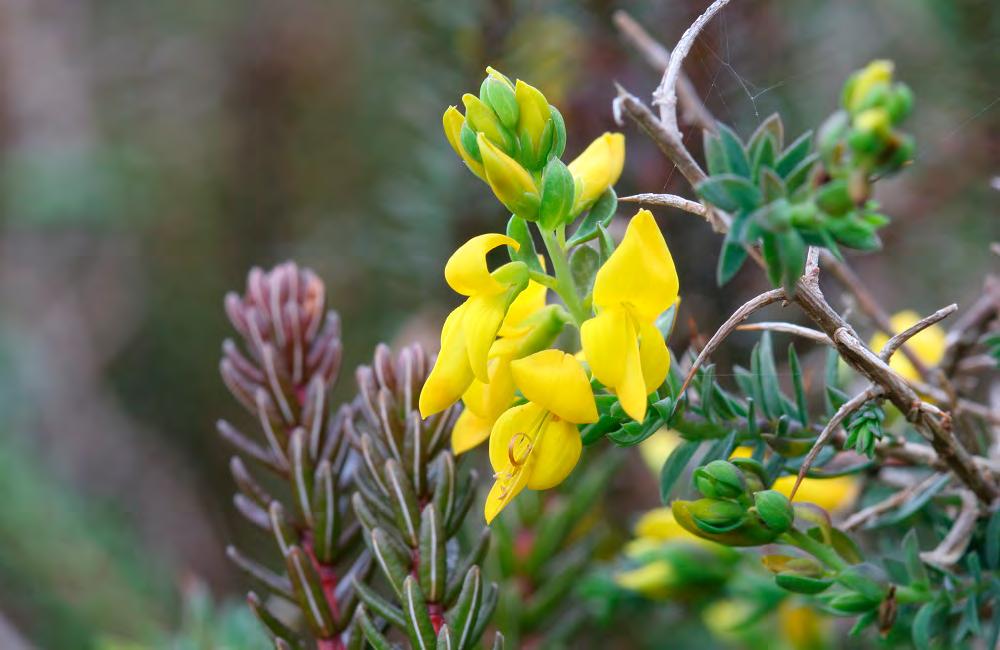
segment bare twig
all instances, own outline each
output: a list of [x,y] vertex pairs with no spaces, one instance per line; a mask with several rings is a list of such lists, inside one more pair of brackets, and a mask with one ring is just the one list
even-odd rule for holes
[[[658,72],[663,73],[669,65],[670,51],[655,39],[633,18],[622,9],[614,13],[613,20],[622,35],[643,57],[650,66]],[[681,72],[677,82],[677,92],[684,122],[714,132],[716,128],[716,119],[701,100],[694,86],[685,73]]]
[[869,401],[881,395],[883,391],[882,387],[873,385],[847,401],[837,410],[828,422],[805,458],[800,468],[789,498],[793,499],[800,485],[822,448],[845,419]]
[[728,4],[730,0],[716,0],[694,22],[683,34],[671,54],[660,84],[653,94],[653,103],[660,106],[660,118],[666,130],[680,141],[681,137],[677,123],[677,84],[681,74],[681,67],[693,44],[698,35],[709,21],[723,8]]
[[670,207],[680,209],[701,217],[706,218],[708,211],[706,207],[700,203],[686,199],[682,197],[670,194],[643,193],[624,197],[619,197],[619,202],[627,202],[638,203],[642,205],[646,205]]
[[693,363],[685,378],[678,395],[683,395],[697,370],[701,365],[739,324],[754,312],[766,306],[787,299],[783,289],[775,289],[759,295],[747,302],[738,309],[724,322],[707,343]]
[[736,329],[740,331],[770,331],[795,335],[822,344],[832,346],[833,342],[823,333],[814,329],[786,322],[764,321],[766,322],[751,323],[738,326]]
[[[853,270],[828,251],[823,249],[820,255],[823,266],[841,285],[843,289],[852,295],[855,299],[859,308],[877,328],[888,336],[896,334],[892,325],[890,315],[884,310],[859,277],[855,274]],[[926,380],[930,379],[930,372],[927,367],[908,346],[903,346],[902,352],[920,376]]]
[[961,508],[950,531],[934,550],[920,554],[921,559],[926,563],[943,568],[949,568],[953,566],[962,558],[974,532],[980,509],[975,494],[968,490],[962,490],[959,494],[961,501]]
[[840,525],[845,530],[851,530],[900,505],[928,488],[943,475],[939,473],[933,473],[923,480],[898,491],[887,498],[855,513]]
[[894,352],[908,340],[920,332],[950,315],[955,312],[958,308],[957,304],[952,304],[933,313],[924,318],[905,330],[893,336],[888,340],[879,353],[879,357],[888,362]]

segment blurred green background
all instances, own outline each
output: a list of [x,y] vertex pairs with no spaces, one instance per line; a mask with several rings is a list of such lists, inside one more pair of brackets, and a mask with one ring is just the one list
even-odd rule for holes
[[[611,1],[505,0],[234,1],[0,0],[0,615],[0,647],[91,648],[110,636],[149,647],[192,622],[181,603],[184,590],[206,600],[196,581],[209,585],[216,598],[239,597],[247,585],[222,556],[226,540],[254,537],[230,509],[229,451],[213,432],[216,417],[240,417],[217,375],[220,341],[230,334],[221,306],[226,290],[241,290],[247,268],[294,259],[317,270],[344,322],[346,355],[340,398],[353,392],[351,370],[381,341],[434,340],[442,316],[455,302],[442,279],[443,262],[472,233],[502,229],[507,215],[450,151],[441,131],[440,113],[478,85],[487,63],[537,86],[562,110],[569,128],[568,160],[612,123],[613,80],[646,98],[659,79],[621,39],[610,21],[614,9],[626,9],[669,46],[708,2],[704,0]],[[974,297],[990,260],[987,243],[1000,237],[1000,9],[994,0],[880,0],[876,2],[767,0],[733,3],[707,31],[688,59],[687,70],[714,113],[746,136],[766,115],[779,110],[793,136],[818,124],[833,108],[845,74],[874,58],[892,58],[918,100],[908,128],[917,136],[919,156],[908,172],[880,186],[880,199],[895,221],[885,231],[886,254],[856,259],[857,267],[890,310],[935,308]],[[657,213],[680,270],[684,300],[679,339],[713,327],[764,280],[748,270],[723,292],[713,285],[718,242],[706,225],[684,213],[662,209]],[[618,192],[692,192],[644,136],[626,124],[627,164]],[[699,152],[700,136],[687,133]]]

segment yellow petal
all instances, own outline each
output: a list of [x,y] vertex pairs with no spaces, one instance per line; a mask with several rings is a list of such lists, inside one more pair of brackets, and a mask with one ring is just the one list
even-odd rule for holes
[[530,459],[531,454],[528,450],[536,439],[541,426],[548,415],[542,407],[529,402],[508,409],[494,422],[489,441],[489,456],[491,465],[495,472],[500,473],[513,467],[523,467]]
[[465,118],[458,110],[455,106],[450,106],[445,112],[443,116],[443,123],[444,131],[449,142],[452,147],[470,169],[471,171],[482,179],[486,181],[485,171],[481,163],[477,161],[469,155],[461,144],[460,135],[461,129],[465,122]]
[[517,336],[525,333],[526,329],[524,322],[531,316],[546,306],[547,287],[532,280],[525,289],[517,296],[508,309],[505,319],[499,332],[499,336]]
[[546,124],[551,115],[548,101],[539,90],[518,79],[515,84],[515,98],[519,107],[519,117],[518,132],[527,136],[533,149],[537,148]]
[[613,387],[622,383],[625,370],[625,361],[628,346],[634,344],[632,333],[627,312],[619,307],[611,307],[602,310],[594,317],[584,322],[581,328],[581,339],[583,352],[594,376],[606,386]]
[[647,399],[648,394],[642,368],[639,350],[639,343],[630,325],[630,331],[633,332],[631,342],[626,348],[622,381],[613,387],[623,409],[631,417],[639,423],[644,420],[648,404]]
[[449,407],[456,402],[467,389],[473,378],[472,370],[469,364],[462,324],[463,316],[466,305],[463,304],[451,312],[442,327],[441,348],[434,365],[420,393],[419,406],[422,417],[426,418]]
[[463,401],[467,410],[488,421],[491,426],[494,420],[510,406],[514,398],[515,390],[512,377],[509,358],[500,357],[491,359],[488,365],[489,377],[489,383],[482,382],[477,379],[473,381],[463,396]]
[[658,477],[664,463],[673,451],[677,447],[683,442],[682,438],[673,430],[663,427],[638,446],[639,452],[647,466]]
[[466,118],[471,128],[478,133],[482,134],[493,143],[500,145],[508,142],[509,137],[504,132],[498,116],[491,108],[474,95],[467,93],[461,98],[466,108]]
[[640,345],[639,352],[643,376],[647,395],[658,389],[666,378],[670,365],[670,356],[662,335],[655,325],[651,323],[641,323],[640,328]]
[[493,422],[477,415],[467,408],[459,416],[452,431],[451,440],[454,454],[458,455],[474,448],[486,440],[489,436]]
[[510,363],[514,383],[529,401],[539,405],[563,419],[576,424],[595,422],[599,417],[589,380],[580,362],[573,356],[559,350],[548,349]]
[[[937,366],[943,357],[946,346],[946,331],[938,325],[932,325],[909,339],[906,344],[907,348],[912,351],[921,362],[930,367]],[[910,380],[918,380],[920,376],[916,369],[903,352],[897,351],[890,360],[890,366],[903,377]],[[902,332],[920,320],[920,315],[911,310],[904,310],[892,316],[890,323],[895,333]],[[878,352],[888,341],[888,336],[878,331],[872,338],[869,344],[872,350]]]
[[480,294],[497,293],[507,288],[491,276],[487,263],[486,256],[492,250],[503,245],[510,245],[517,251],[519,244],[513,239],[500,233],[488,233],[474,237],[458,248],[451,256],[446,264],[444,273],[446,281],[453,290],[465,296]]
[[497,198],[513,212],[518,213],[532,204],[537,211],[539,191],[531,174],[515,160],[505,153],[481,133],[476,137],[485,170],[487,181]]
[[[795,495],[795,501],[813,503],[831,512],[844,508],[852,504],[857,496],[859,487],[856,479],[852,475],[822,479],[816,478],[804,478]],[[791,495],[791,490],[795,483],[796,477],[791,475],[779,477],[774,483],[773,489],[787,496]]]
[[527,472],[527,487],[534,490],[550,489],[561,483],[571,472],[579,460],[582,449],[582,441],[577,427],[572,423],[551,415],[537,435],[528,463]]
[[527,480],[527,472],[519,471],[508,477],[504,475],[499,476],[488,494],[485,504],[484,511],[485,520],[488,525],[524,488]]
[[856,74],[846,102],[846,108],[851,111],[857,108],[871,90],[878,86],[889,84],[892,79],[894,64],[888,60],[874,60]]
[[692,540],[702,540],[681,526],[675,519],[670,507],[662,507],[648,511],[641,516],[635,527],[635,534],[639,538],[663,542],[677,539]]
[[577,188],[573,212],[577,213],[590,206],[608,188],[617,182],[622,172],[624,161],[624,136],[619,133],[605,133],[590,144],[568,167],[576,182]]
[[475,377],[484,383],[489,381],[488,368],[487,364],[490,350],[504,317],[507,306],[511,300],[510,290],[496,294],[471,296],[466,300],[461,325],[464,335],[469,365]]
[[630,305],[640,320],[652,322],[678,299],[679,281],[669,249],[651,213],[647,210],[640,210],[630,222],[622,242],[597,273],[593,293],[593,302],[598,308],[621,304]]
[[658,599],[669,597],[671,587],[676,580],[676,573],[671,564],[664,560],[655,560],[633,569],[617,573],[614,577],[614,581],[622,588],[640,593],[649,598]]
[[566,323],[563,310],[558,305],[549,305],[526,318],[518,329],[520,333],[515,336],[503,336],[496,341],[490,351],[491,357],[506,356],[513,359],[520,358],[550,347],[564,327]]

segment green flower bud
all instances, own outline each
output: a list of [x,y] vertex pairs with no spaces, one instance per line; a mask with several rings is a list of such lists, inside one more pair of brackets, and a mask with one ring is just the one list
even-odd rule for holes
[[791,574],[813,578],[819,578],[824,576],[825,572],[822,564],[813,558],[805,557],[795,557],[780,555],[766,555],[762,557],[762,562],[767,569],[776,574],[783,573]]
[[849,191],[847,181],[842,179],[837,179],[825,184],[817,191],[815,200],[818,207],[831,216],[838,217],[842,216],[852,210],[855,206]]
[[794,521],[795,515],[791,503],[786,496],[774,490],[765,490],[754,494],[755,509],[763,522],[770,530],[781,533],[790,529]]
[[881,601],[873,600],[859,593],[846,593],[834,597],[827,603],[831,608],[843,613],[852,614],[863,613],[871,610],[877,607]]
[[885,106],[888,113],[893,124],[897,124],[905,119],[911,112],[914,100],[913,93],[907,85],[902,83],[896,83],[887,100]]
[[694,482],[698,490],[706,497],[713,499],[733,499],[746,494],[746,482],[742,473],[736,466],[729,462],[721,460],[716,460],[694,471]]
[[574,203],[575,193],[575,179],[565,164],[557,158],[552,158],[546,166],[543,174],[541,200],[539,208],[539,223],[543,228],[551,230],[564,223],[570,215]]
[[742,473],[747,485],[748,491],[752,493],[768,488],[768,476],[763,464],[758,461],[751,458],[733,458],[729,462],[736,466]]
[[550,151],[548,152],[548,156],[558,158],[562,156],[564,152],[567,140],[565,123],[563,117],[556,107],[549,105],[551,119],[553,126],[553,138]]
[[702,530],[709,533],[722,533],[732,531],[741,525],[746,517],[746,512],[742,506],[734,502],[705,498],[690,503],[689,510],[690,515],[696,525]]
[[488,76],[483,82],[480,89],[480,99],[494,111],[499,118],[501,123],[508,129],[512,130],[516,129],[519,115],[519,107],[515,97],[513,87],[500,77]]
[[512,135],[502,124],[499,117],[492,108],[474,95],[467,93],[461,98],[466,109],[466,124],[477,133],[482,133],[489,141],[508,155],[514,154],[514,140]]
[[775,582],[778,586],[791,592],[809,595],[820,593],[828,588],[833,584],[832,580],[821,578],[811,577],[804,575],[788,572],[790,573],[780,573],[775,575]]

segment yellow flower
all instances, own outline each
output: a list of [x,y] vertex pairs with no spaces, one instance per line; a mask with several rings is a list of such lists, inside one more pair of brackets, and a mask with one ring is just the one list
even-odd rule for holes
[[449,106],[443,116],[443,126],[448,141],[452,147],[474,174],[483,180],[486,181],[485,171],[482,164],[470,155],[461,144],[461,129],[465,123],[465,119],[455,106]]
[[790,598],[786,598],[779,607],[777,613],[778,623],[781,633],[781,638],[785,639],[793,650],[816,650],[827,647],[828,629],[827,620],[820,615],[812,608],[807,605],[799,603]]
[[512,362],[510,366],[514,383],[528,401],[524,404],[510,408],[498,418],[490,435],[489,454],[496,481],[486,500],[485,517],[488,524],[525,487],[535,490],[549,489],[561,483],[569,474],[578,461],[583,446],[576,424],[596,422],[598,415],[590,384],[582,366],[573,356],[558,350],[545,350]]
[[459,248],[450,258],[445,269],[445,278],[453,290],[468,297],[463,303],[449,314],[443,326],[441,336],[441,348],[432,370],[421,392],[419,402],[421,415],[425,417],[446,409],[464,394],[474,378],[489,383],[488,357],[489,352],[511,304],[528,284],[528,269],[522,262],[510,262],[490,273],[485,257],[489,251],[505,244],[518,249],[517,241],[502,234],[485,234],[473,238]]
[[594,376],[602,383],[615,391],[625,412],[638,421],[644,420],[647,406],[647,395],[658,387],[667,376],[670,361],[669,354],[662,336],[655,325],[656,318],[678,299],[679,284],[672,258],[662,235],[649,211],[641,209],[631,221],[621,244],[596,274],[592,300],[598,315],[582,324],[581,337],[584,351]]
[[879,86],[888,85],[892,79],[894,66],[892,62],[887,60],[874,60],[864,68],[856,73],[849,82],[844,100],[845,108],[852,112],[858,109],[870,91]]
[[670,595],[672,586],[676,580],[676,572],[673,566],[666,560],[655,560],[641,565],[636,568],[616,573],[614,577],[615,583],[625,589],[637,592],[651,599],[664,599]]
[[620,133],[605,133],[594,141],[575,159],[567,166],[574,178],[576,186],[573,214],[578,214],[591,205],[610,187],[617,182],[622,172],[624,161],[624,136]]
[[562,327],[561,321],[552,318],[554,310],[546,308],[546,286],[529,280],[527,288],[519,294],[508,309],[507,314],[498,332],[499,337],[491,346],[488,370],[489,383],[474,379],[462,397],[465,407],[452,430],[452,447],[455,454],[461,454],[477,446],[488,438],[494,422],[514,401],[515,388],[510,368],[511,360],[527,355],[549,345]]
[[512,136],[505,129],[496,113],[477,96],[467,93],[461,98],[466,109],[466,120],[473,131],[486,137],[491,144],[510,150],[513,144]]
[[639,445],[638,449],[643,460],[654,474],[658,475],[667,459],[676,447],[680,445],[683,441],[679,435],[673,430],[663,427]]
[[[906,342],[906,347],[923,363],[930,368],[938,365],[943,357],[946,345],[946,334],[944,329],[937,325],[932,325],[915,335]],[[902,351],[897,351],[890,360],[890,367],[906,379],[911,380],[918,380],[920,376],[916,369]],[[910,310],[906,310],[893,315],[890,322],[895,334],[899,333],[910,327],[920,320],[920,316],[915,312]],[[871,339],[869,347],[877,353],[888,341],[889,337],[879,331]]]
[[526,219],[531,220],[535,218],[540,200],[539,190],[531,174],[515,160],[509,156],[491,142],[482,132],[476,137],[482,159],[487,181],[497,198],[513,213]]

